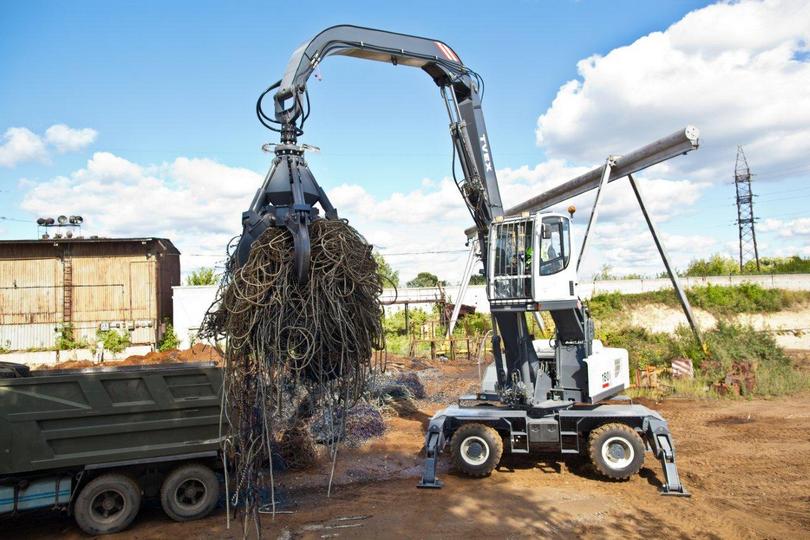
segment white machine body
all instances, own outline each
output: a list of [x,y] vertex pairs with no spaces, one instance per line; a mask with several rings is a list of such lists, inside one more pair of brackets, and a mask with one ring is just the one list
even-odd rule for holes
[[599,340],[593,340],[593,353],[584,360],[587,366],[588,374],[588,397],[594,402],[615,395],[628,388],[630,384],[628,352],[624,349],[603,347]]
[[[604,347],[601,341],[594,339],[592,349],[592,354],[584,360],[587,366],[588,376],[588,398],[597,401],[613,396],[629,388],[630,381],[628,352],[624,349]],[[496,393],[497,375],[494,361],[485,368],[481,383],[481,393]],[[554,360],[554,340],[543,339],[533,341],[535,351],[541,360]]]

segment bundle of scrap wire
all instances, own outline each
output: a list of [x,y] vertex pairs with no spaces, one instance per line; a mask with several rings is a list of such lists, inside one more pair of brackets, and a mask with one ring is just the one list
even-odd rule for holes
[[[273,448],[291,443],[291,430],[299,437],[304,424],[317,413],[329,411],[326,417],[345,424],[345,416],[338,411],[349,409],[363,394],[372,369],[372,350],[383,348],[381,285],[371,247],[360,234],[345,221],[320,219],[310,224],[311,260],[308,281],[301,286],[296,279],[292,235],[284,228],[269,227],[253,244],[248,260],[241,266],[230,256],[216,301],[207,314],[201,330],[201,337],[225,342],[226,371],[223,404],[223,434],[226,438],[226,455],[235,474],[231,503],[245,510],[245,518],[254,517],[258,530],[258,515],[269,494],[274,509]],[[340,437],[330,443],[333,470]],[[339,434],[345,431],[345,425],[335,425],[332,431]]]

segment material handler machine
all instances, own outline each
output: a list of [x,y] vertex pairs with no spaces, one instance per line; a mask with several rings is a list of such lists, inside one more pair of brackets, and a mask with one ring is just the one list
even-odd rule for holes
[[[316,219],[335,219],[339,216],[309,169],[303,155],[310,147],[297,143],[310,110],[306,84],[311,74],[328,55],[342,55],[423,69],[437,85],[449,116],[454,157],[454,179],[475,225],[467,233],[472,252],[482,260],[493,321],[493,365],[488,367],[480,393],[461,397],[458,403],[438,412],[431,420],[425,437],[426,463],[419,487],[441,488],[436,472],[437,459],[449,441],[453,465],[470,476],[486,476],[498,465],[503,453],[526,454],[534,451],[586,455],[601,474],[612,479],[626,479],[640,470],[647,450],[661,462],[664,476],[661,492],[668,495],[688,495],[677,473],[673,440],[665,419],[655,411],[632,402],[620,394],[629,386],[628,351],[604,346],[594,338],[594,325],[588,310],[577,295],[577,271],[596,220],[604,185],[627,175],[691,324],[691,311],[658,236],[633,173],[697,148],[698,132],[691,126],[625,155],[608,157],[604,165],[508,210],[503,207],[481,105],[483,80],[461,61],[453,49],[441,41],[342,24],[324,30],[293,53],[282,80],[265,90],[257,104],[257,114],[264,125],[280,134],[272,166],[243,219],[243,234],[237,249],[238,261],[246,261],[252,243],[269,227],[287,227],[294,239],[297,279],[303,284],[308,277],[310,250],[308,226]],[[572,207],[568,213],[547,211],[571,197],[596,189],[596,197],[581,249],[577,255],[571,240]],[[538,342],[530,333],[526,315],[546,310],[554,321],[555,337]],[[265,113],[262,100],[273,91],[274,114]],[[462,175],[455,175],[456,159]],[[321,218],[316,203],[325,211]]]

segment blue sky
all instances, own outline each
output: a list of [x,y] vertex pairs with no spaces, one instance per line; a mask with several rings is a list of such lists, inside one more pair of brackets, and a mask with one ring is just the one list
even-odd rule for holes
[[[626,87],[618,98],[608,95],[617,84],[600,80],[597,64],[592,81],[577,63],[595,54],[606,61],[627,47],[644,57],[646,35],[664,31],[707,2],[451,2],[231,3],[197,2],[15,2],[0,7],[0,135],[10,128],[25,128],[45,141],[44,150],[0,167],[0,216],[24,221],[0,220],[0,238],[32,238],[37,230],[30,222],[65,203],[64,213],[85,213],[89,233],[170,235],[186,254],[185,270],[213,259],[192,257],[222,252],[226,232],[238,233],[238,209],[247,205],[255,188],[245,170],[263,175],[271,159],[258,148],[276,137],[258,124],[253,110],[258,92],[279,78],[293,49],[328,25],[349,23],[432,37],[445,41],[487,81],[484,106],[496,168],[516,171],[559,159],[559,174],[596,165],[606,153],[624,151],[694,122],[709,142],[715,134],[699,123],[705,114],[709,128],[719,121],[687,95],[697,115],[680,100],[668,107],[665,99],[651,112],[629,96],[655,82],[636,71],[627,77],[639,85]],[[370,239],[392,254],[411,248],[385,213],[408,212],[408,204],[426,204],[450,204],[441,195],[441,181],[449,174],[450,150],[445,111],[432,82],[419,70],[337,57],[321,64],[322,81],[310,80],[313,113],[302,141],[322,147],[322,152],[309,158],[315,175],[328,191],[343,186],[335,198]],[[692,161],[648,178],[690,184],[680,209],[662,208],[662,229],[673,236],[682,266],[688,257],[728,251],[736,236],[731,178],[734,156],[730,141],[752,145],[748,160],[761,177],[755,184],[757,215],[786,223],[807,217],[809,162],[801,142],[793,154],[775,158],[774,143],[755,138],[747,124],[721,137],[724,143],[681,159]],[[617,192],[615,219],[606,214],[608,232],[596,261],[632,272],[633,261],[613,255],[609,240],[627,236],[630,225],[620,225],[626,196]],[[690,39],[672,47],[704,56],[722,46],[735,51],[742,46],[701,30],[701,21],[685,23]],[[423,228],[407,236],[442,237],[439,248],[463,249],[463,235],[450,233],[465,222],[439,217],[433,230]],[[56,123],[97,132],[91,143],[61,148],[44,135]],[[783,239],[772,221],[762,232],[764,254],[781,254],[785,247],[801,249],[808,237]],[[112,173],[89,164],[100,152],[140,168],[130,176]],[[525,191],[547,185],[552,177],[540,171],[514,179]],[[217,185],[230,182],[230,173],[212,163],[239,171],[240,191],[223,195]],[[166,188],[167,199],[138,197],[138,188],[155,184]],[[407,275],[431,260],[392,260]],[[93,187],[117,183],[130,184],[130,189],[102,194]],[[797,76],[785,67],[787,80],[806,78],[806,51]],[[781,43],[796,43],[804,35],[801,29],[786,33]],[[787,16],[790,5],[767,6],[773,16]],[[778,112],[767,122],[752,122],[756,128],[781,125]],[[590,112],[593,107],[619,111],[620,119]],[[538,144],[538,117],[547,116],[542,144]],[[187,205],[198,215],[173,214],[173,207]],[[446,273],[457,264],[453,255],[441,259]],[[749,55],[779,47],[766,40]],[[563,89],[572,79],[584,83],[578,92]],[[564,124],[570,113],[583,121],[573,128]],[[229,203],[217,210],[217,197],[227,195]],[[134,214],[117,224],[115,214]],[[783,135],[800,138],[800,127]],[[74,187],[64,198],[53,192]],[[568,95],[574,105],[554,101]]]

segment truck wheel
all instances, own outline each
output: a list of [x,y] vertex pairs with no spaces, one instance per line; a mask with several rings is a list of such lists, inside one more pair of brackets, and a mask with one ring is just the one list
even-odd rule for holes
[[130,525],[139,511],[141,500],[141,492],[137,483],[129,477],[119,474],[105,474],[90,481],[81,491],[75,502],[74,509],[75,520],[80,528],[89,535],[98,535],[119,532]]
[[204,517],[212,511],[218,502],[220,487],[219,482],[215,474],[209,467],[199,464],[187,464],[175,468],[165,479],[161,488],[161,504],[164,511],[169,517],[178,522],[190,521]]
[[452,458],[455,468],[467,475],[477,477],[488,476],[500,461],[503,451],[503,442],[498,432],[494,429],[485,425],[476,423],[469,423],[461,426],[452,437],[451,452]]
[[624,424],[612,423],[601,426],[590,433],[589,454],[592,463],[599,473],[608,478],[618,480],[625,480],[639,471],[644,461],[644,444],[640,436],[630,427]]

